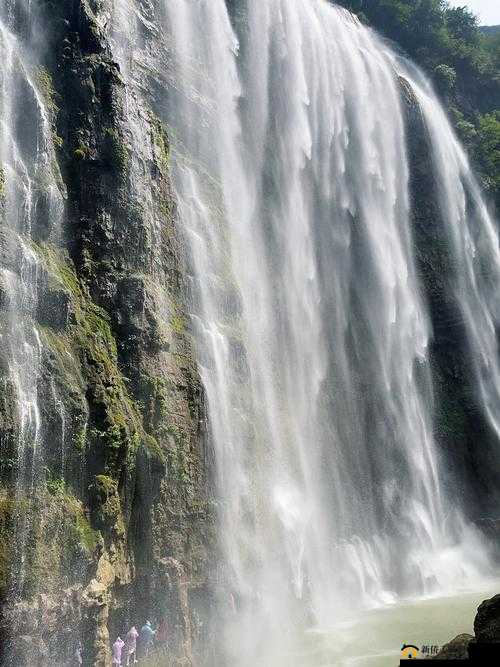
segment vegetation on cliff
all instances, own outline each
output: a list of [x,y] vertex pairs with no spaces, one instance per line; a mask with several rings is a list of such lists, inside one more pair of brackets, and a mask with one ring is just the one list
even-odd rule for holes
[[465,7],[451,7],[446,0],[338,0],[338,3],[357,13],[360,19],[394,42],[427,72],[444,100],[459,136],[466,146],[481,176],[483,187],[500,211],[500,33],[494,30],[482,31],[475,15]]
[[[47,40],[40,63],[35,66],[33,82],[47,122],[46,140],[52,178],[65,203],[60,229],[38,206],[31,228],[21,239],[36,269],[36,304],[25,314],[39,341],[40,363],[36,370],[42,447],[26,462],[33,488],[23,488],[20,477],[18,396],[9,373],[9,359],[0,354],[0,542],[0,595],[7,594],[8,602],[0,612],[0,661],[43,664],[42,654],[65,663],[74,652],[75,628],[81,628],[81,639],[86,645],[86,665],[109,665],[109,632],[122,632],[125,625],[167,613],[173,624],[184,623],[192,597],[204,597],[213,515],[206,482],[202,394],[185,313],[182,254],[171,182],[168,138],[162,122],[153,114],[148,100],[132,96],[126,100],[124,82],[109,47],[108,36],[96,18],[101,4],[88,1],[62,3],[46,0],[38,20],[46,22],[41,32]],[[18,526],[26,524],[22,578],[18,576],[12,553]],[[0,166],[0,217],[4,208],[5,193],[12,184],[12,173]],[[9,303],[0,283],[0,325],[7,321]],[[55,622],[49,640],[35,621],[50,616]],[[137,126],[140,138],[132,133],[125,113],[141,119]],[[180,578],[189,602],[187,611],[180,606]],[[18,634],[26,635],[26,642],[17,642]]]

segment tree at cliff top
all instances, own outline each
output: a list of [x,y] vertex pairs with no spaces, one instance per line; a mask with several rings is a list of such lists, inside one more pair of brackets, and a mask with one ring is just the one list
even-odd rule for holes
[[500,142],[500,35],[492,31],[484,32],[478,25],[477,17],[465,7],[452,8],[446,0],[338,0],[338,3],[358,14],[361,19],[395,42],[431,76],[437,89],[449,109],[456,129],[461,139],[466,145],[482,177],[483,187],[499,208],[500,204],[500,180],[498,175]]

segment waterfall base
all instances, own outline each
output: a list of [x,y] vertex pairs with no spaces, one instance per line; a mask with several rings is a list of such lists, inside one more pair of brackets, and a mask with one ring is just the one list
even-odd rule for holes
[[419,657],[432,657],[458,633],[473,633],[473,621],[477,607],[486,598],[498,592],[500,583],[487,582],[476,590],[462,590],[451,596],[413,600],[369,611],[353,620],[348,620],[330,629],[308,630],[303,639],[302,650],[283,656],[282,664],[304,667],[326,667],[331,664],[340,667],[386,667],[390,664],[398,664],[403,645],[414,645],[420,649]]

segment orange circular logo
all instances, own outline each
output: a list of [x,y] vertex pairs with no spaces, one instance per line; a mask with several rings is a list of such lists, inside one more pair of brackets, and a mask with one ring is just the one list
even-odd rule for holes
[[401,650],[403,659],[414,659],[418,658],[419,652],[419,648],[413,645],[408,645],[404,644]]

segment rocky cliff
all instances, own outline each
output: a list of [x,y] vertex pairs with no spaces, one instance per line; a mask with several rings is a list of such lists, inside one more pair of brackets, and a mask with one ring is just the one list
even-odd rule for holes
[[[417,266],[433,328],[430,350],[435,401],[435,434],[447,472],[445,481],[450,495],[467,494],[464,504],[471,520],[491,532],[490,526],[483,524],[483,516],[496,516],[498,498],[493,491],[496,487],[494,478],[497,456],[496,436],[479,404],[473,361],[470,354],[468,332],[456,293],[457,279],[461,268],[453,254],[448,231],[443,221],[438,182],[433,165],[432,141],[421,110],[407,82],[401,80],[405,110],[410,167],[410,188],[413,231]],[[467,213],[473,220],[477,214],[476,204],[471,198],[467,205]]]
[[[32,438],[20,457],[23,406],[8,348],[1,351],[0,441],[2,452],[0,499],[0,582],[2,598],[2,664],[65,664],[79,639],[85,644],[85,665],[109,665],[109,637],[131,624],[166,615],[177,634],[177,655],[189,660],[197,610],[202,614],[212,537],[212,519],[202,393],[188,327],[182,241],[169,175],[169,142],[163,125],[134,91],[128,89],[111,54],[108,37],[95,12],[101,3],[79,0],[64,3],[47,0],[36,18],[23,13],[22,3],[15,4],[11,27],[23,38],[35,28],[46,36],[38,63],[25,63],[35,86],[19,104],[30,109],[30,97],[39,96],[49,117],[51,136],[51,172],[65,206],[59,230],[43,182],[35,194],[31,228],[7,242],[11,229],[7,204],[4,200],[0,248],[7,258],[15,255],[19,246],[28,247],[36,270],[30,288],[37,296],[18,326],[37,331],[39,363],[33,376],[37,397],[38,452]],[[11,325],[12,297],[4,284],[0,288],[0,308],[4,335],[16,335]],[[124,119],[132,114],[140,125],[141,145]],[[13,271],[22,271],[22,263],[10,262]]]
[[[500,595],[497,595],[492,598],[483,601],[478,608],[474,623],[474,636],[467,634],[462,634],[457,636],[444,646],[434,659],[439,660],[467,660],[471,658],[471,664],[482,664],[481,658],[478,654],[484,646],[489,647],[490,655],[494,653],[495,645],[500,645]],[[497,659],[498,653],[493,658]]]
[[[276,17],[275,43],[263,41],[259,22],[246,32],[244,4],[227,0],[228,15],[216,17],[205,49],[205,25],[197,25],[198,60],[176,45],[187,72],[175,72],[171,34],[155,39],[167,24],[164,4],[144,2],[132,35],[111,18],[114,8],[131,3],[107,0],[9,0],[0,7],[0,585],[0,662],[11,667],[67,664],[81,640],[85,665],[110,666],[110,642],[131,625],[166,617],[170,625],[172,657],[179,664],[228,664],[256,650],[255,665],[296,631],[293,604],[328,606],[327,596],[358,599],[368,580],[374,596],[428,590],[439,584],[424,566],[407,567],[406,550],[414,540],[449,546],[457,536],[446,536],[432,494],[447,497],[446,522],[460,506],[474,523],[496,511],[497,438],[474,362],[482,355],[493,368],[495,360],[472,342],[458,289],[462,258],[453,247],[437,181],[444,175],[433,163],[429,119],[421,109],[409,71],[399,79],[405,107],[400,130],[372,146],[387,93],[370,69],[381,45],[349,18],[334,19],[324,41],[355,35],[364,54],[352,72],[348,38],[338,54],[342,78],[324,83],[306,97],[305,73],[317,66],[304,47],[297,61],[287,57],[297,46]],[[218,327],[214,347],[226,347],[212,391],[211,413],[222,393],[221,459],[230,459],[224,470],[228,562],[224,567],[216,539],[212,463],[203,392],[191,337],[189,269],[170,173],[169,109],[184,96],[206,113],[190,115],[184,128],[192,141],[183,158],[194,161],[201,142],[209,191],[193,199],[198,210],[214,208],[206,220],[209,259],[192,282],[207,282]],[[236,629],[232,660],[198,658],[199,646],[210,652],[210,612],[216,602],[214,580],[225,583],[219,622]],[[487,275],[492,263],[470,184],[454,194],[467,201],[467,221],[476,221],[477,258],[468,287]],[[254,59],[244,60],[250,49],[269,51],[268,71],[251,83]],[[332,90],[342,98],[341,131],[330,133]],[[247,311],[235,275],[250,254],[254,265],[245,277]],[[362,551],[363,577],[354,558],[331,546],[341,543]],[[494,322],[486,289],[478,301],[486,308],[469,312]],[[226,122],[231,130],[212,143],[199,140]],[[251,177],[245,174],[254,132],[257,145]],[[369,89],[375,93],[366,116],[358,98]],[[396,59],[377,64],[392,83]],[[299,193],[306,213],[290,227]],[[240,26],[242,62],[236,64],[238,49],[231,25]],[[408,156],[412,212],[408,215],[405,169]],[[254,99],[268,108],[264,119],[250,113]],[[397,86],[391,118],[400,124]],[[252,355],[245,349],[244,328],[252,333]],[[340,237],[330,235],[330,220],[340,221]],[[227,40],[219,56],[212,47],[219,38]],[[254,639],[254,621],[269,645]],[[418,516],[428,502],[432,523]],[[262,417],[259,402],[270,398],[269,411]],[[233,144],[238,154],[221,169]],[[398,186],[389,199],[384,179]],[[324,49],[322,77],[332,54]],[[232,217],[224,208],[227,195],[234,206]],[[400,249],[398,262],[383,247]],[[470,171],[466,164],[458,171],[457,182]],[[391,216],[390,234],[384,238],[386,216]],[[255,227],[235,234],[242,221]],[[248,89],[239,88],[238,65]],[[313,277],[301,293],[306,272]],[[259,290],[270,298],[252,299]],[[495,520],[484,527],[496,532]]]

